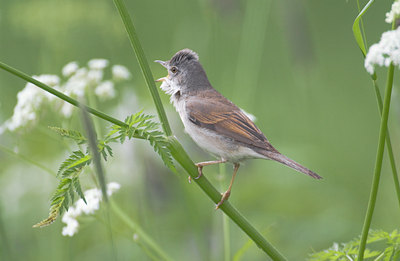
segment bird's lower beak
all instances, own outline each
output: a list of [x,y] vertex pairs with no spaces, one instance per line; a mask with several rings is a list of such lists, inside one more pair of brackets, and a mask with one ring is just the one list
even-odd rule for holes
[[156,82],[162,82],[166,80],[166,77],[164,77],[157,79]]
[[154,62],[160,63],[163,67],[167,68],[167,62],[159,60],[155,60]]

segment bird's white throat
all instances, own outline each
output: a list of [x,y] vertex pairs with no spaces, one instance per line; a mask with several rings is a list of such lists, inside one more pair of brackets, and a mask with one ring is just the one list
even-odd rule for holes
[[174,82],[165,77],[165,79],[162,83],[160,87],[166,94],[170,95],[170,101],[174,106],[177,110],[179,113],[178,108],[178,103],[180,95],[181,87]]

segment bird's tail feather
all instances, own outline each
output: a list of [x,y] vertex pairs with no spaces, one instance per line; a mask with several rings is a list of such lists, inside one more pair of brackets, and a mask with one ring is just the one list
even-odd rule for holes
[[287,157],[279,153],[275,152],[265,152],[261,154],[265,155],[268,158],[274,160],[283,164],[296,170],[300,172],[308,175],[316,179],[321,179],[323,178],[314,172],[303,166]]

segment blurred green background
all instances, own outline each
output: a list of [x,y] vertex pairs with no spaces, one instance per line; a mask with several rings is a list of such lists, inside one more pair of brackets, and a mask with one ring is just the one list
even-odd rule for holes
[[[320,174],[325,179],[317,181],[274,162],[258,160],[248,161],[239,171],[230,200],[289,260],[304,260],[310,253],[330,247],[335,242],[346,242],[360,234],[367,205],[375,159],[379,127],[379,118],[372,84],[363,66],[363,59],[353,38],[351,27],[357,11],[356,1],[289,1],[245,1],[231,0],[165,1],[161,0],[139,1],[126,1],[155,78],[165,76],[164,68],[152,62],[156,59],[167,60],[179,49],[190,48],[197,51],[213,86],[236,104],[257,117],[256,123],[278,150]],[[107,58],[113,64],[123,64],[132,71],[133,79],[118,90],[118,96],[114,101],[99,105],[99,109],[120,119],[143,108],[146,113],[155,114],[151,98],[117,12],[111,0],[46,0],[26,1],[2,0],[0,4],[0,60],[29,74],[60,74],[62,67],[70,61],[77,61],[82,65],[92,58]],[[136,222],[175,260],[223,260],[222,212],[214,210],[214,205],[195,184],[189,184],[182,170],[178,168],[179,176],[169,172],[146,142],[132,141],[122,145],[114,144],[115,158],[105,165],[108,180],[122,183],[122,188],[113,197]],[[61,236],[62,220],[42,229],[33,229],[32,225],[46,217],[51,194],[57,186],[57,179],[14,155],[0,149],[0,260],[114,260],[151,260],[144,250],[132,240],[132,234],[126,226],[111,216],[112,236],[106,226],[96,218],[89,218],[81,225],[79,233],[72,238]],[[46,129],[48,125],[64,125],[48,112],[36,128],[26,133],[5,133],[0,136],[0,145],[15,151],[55,171],[68,153],[63,140]],[[397,227],[400,216],[389,166],[385,158],[380,189],[372,227],[390,231]],[[8,72],[0,71],[0,123],[11,117],[17,100],[16,95],[26,84]],[[390,28],[384,21],[385,13],[390,9],[391,1],[378,1],[365,15],[365,27],[369,43],[378,42],[381,33]],[[195,162],[213,159],[198,148],[183,131],[183,127],[167,96],[162,93],[162,97],[175,133]],[[399,155],[399,119],[398,86],[396,78],[390,120],[390,128],[395,155]],[[233,224],[229,224],[232,256],[248,241],[248,237]],[[221,191],[226,189],[233,168],[227,166],[227,180],[220,180],[217,167],[206,167],[205,174]],[[253,244],[244,253],[241,260],[265,260],[266,256]],[[378,70],[380,85],[384,86],[385,70]],[[83,187],[87,190],[95,185],[83,177]],[[80,129],[78,117],[72,126]],[[111,124],[103,123],[104,130]]]

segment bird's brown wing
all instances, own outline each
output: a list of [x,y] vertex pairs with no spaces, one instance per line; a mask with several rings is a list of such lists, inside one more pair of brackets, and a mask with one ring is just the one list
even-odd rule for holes
[[254,146],[258,148],[267,150],[273,152],[277,152],[275,148],[270,144],[265,136],[249,118],[236,106],[220,94],[215,91],[212,98],[208,95],[198,96],[194,99],[189,99],[186,103],[186,109],[188,113],[189,120],[200,127],[216,132],[216,133],[232,139],[248,147]]

